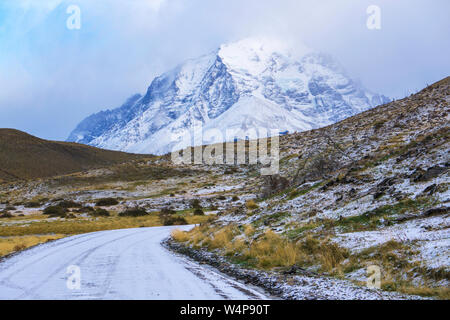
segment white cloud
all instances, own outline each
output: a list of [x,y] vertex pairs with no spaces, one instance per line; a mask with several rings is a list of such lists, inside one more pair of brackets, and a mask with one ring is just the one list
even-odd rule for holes
[[[450,66],[450,46],[446,32],[450,27],[447,15],[450,5],[449,0],[435,0],[431,2],[416,0],[323,0],[319,1],[289,0],[63,0],[0,0],[0,9],[5,6],[14,7],[0,31],[0,127],[36,128],[35,133],[47,138],[63,139],[78,121],[93,112],[119,106],[127,96],[137,92],[145,92],[153,77],[173,67],[185,59],[195,57],[215,49],[221,43],[255,35],[266,35],[293,42],[304,42],[309,47],[331,53],[340,60],[352,76],[359,78],[368,88],[392,96],[400,96],[409,90],[418,89],[449,74]],[[72,33],[66,30],[65,9],[59,16],[49,14],[62,3],[80,5],[82,12],[82,29]],[[375,32],[366,29],[366,8],[372,4],[380,5],[382,17],[382,29]],[[65,119],[57,129],[53,124],[56,119]],[[40,109],[39,117],[27,117]],[[49,16],[56,21],[48,21]]]

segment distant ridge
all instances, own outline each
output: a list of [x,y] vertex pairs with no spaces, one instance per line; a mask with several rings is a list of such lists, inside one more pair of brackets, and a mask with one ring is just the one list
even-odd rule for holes
[[142,155],[130,154],[122,152],[110,151],[75,143],[60,142],[44,140],[15,129],[0,129],[0,182],[6,182],[15,180],[40,178],[71,173],[129,161],[145,157]]

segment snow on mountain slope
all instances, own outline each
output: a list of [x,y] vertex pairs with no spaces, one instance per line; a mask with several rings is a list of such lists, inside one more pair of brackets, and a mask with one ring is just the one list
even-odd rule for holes
[[145,96],[134,95],[120,108],[101,112],[87,118],[79,124],[69,137],[68,141],[83,143],[103,148],[130,152],[162,154],[187,146],[220,141],[221,137],[208,140],[194,141],[188,137],[195,131],[217,129],[226,137],[226,130],[242,130],[234,135],[238,138],[245,138],[248,134],[246,130],[256,130],[303,131],[328,125],[389,101],[386,97],[370,92],[348,77],[341,66],[330,57],[305,48],[296,51],[295,56],[287,45],[272,39],[251,38],[223,45],[215,52],[186,62],[153,80]]

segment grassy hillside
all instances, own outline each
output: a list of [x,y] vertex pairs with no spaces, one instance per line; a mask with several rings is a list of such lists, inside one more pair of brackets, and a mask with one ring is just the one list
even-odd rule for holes
[[[234,174],[236,190],[220,196],[225,199],[235,196],[241,201],[213,201],[214,206],[223,209],[217,220],[195,228],[188,233],[177,232],[172,235],[193,257],[202,257],[204,262],[221,264],[225,261],[250,269],[276,271],[282,279],[287,275],[306,276],[302,278],[290,278],[285,285],[295,284],[296,297],[323,297],[323,290],[309,289],[305,285],[313,274],[344,279],[365,287],[369,267],[377,266],[381,273],[380,286],[382,290],[450,299],[450,257],[449,253],[450,235],[449,229],[450,221],[450,141],[449,136],[450,76],[415,94],[378,107],[324,128],[280,137],[280,175],[259,178],[256,168],[242,167]],[[226,185],[233,186],[229,178]],[[241,177],[243,171],[248,177]]]
[[11,129],[0,129],[0,182],[5,181],[10,181],[22,179],[31,179],[66,174],[124,162],[145,157],[144,156],[104,150],[88,146],[72,143],[49,141],[38,138],[17,130]]

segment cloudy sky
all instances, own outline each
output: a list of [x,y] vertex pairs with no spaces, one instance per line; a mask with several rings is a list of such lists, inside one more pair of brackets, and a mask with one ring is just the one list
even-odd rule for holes
[[[399,98],[416,91],[433,82],[450,75],[450,21],[448,17],[450,1],[444,0],[197,0],[0,0],[0,127],[16,128],[47,139],[65,140],[76,124],[91,113],[120,106],[125,99],[134,93],[144,93],[153,78],[183,61],[212,51],[222,43],[257,35],[267,35],[305,44],[311,48],[331,54],[341,62],[351,76],[360,80],[368,89],[393,97]],[[381,30],[369,30],[366,25],[368,17],[367,8],[376,4],[381,10]],[[78,5],[81,11],[81,29],[67,29],[68,10],[69,5]]]

